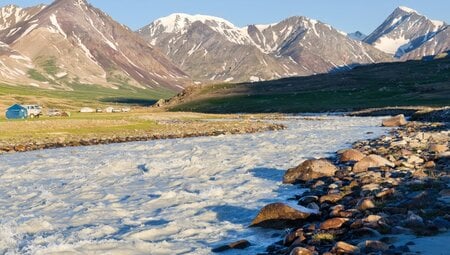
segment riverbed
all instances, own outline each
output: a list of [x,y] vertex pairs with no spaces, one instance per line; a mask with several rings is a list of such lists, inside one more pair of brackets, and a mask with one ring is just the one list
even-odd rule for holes
[[299,164],[305,159],[333,156],[336,150],[350,147],[353,141],[381,136],[387,130],[380,127],[380,118],[368,118],[325,116],[318,118],[292,117],[279,122],[288,126],[287,130],[252,134],[151,141],[46,150],[0,156],[0,253],[45,254],[210,254],[212,247],[241,239],[248,239],[253,245],[241,254],[247,254],[262,251],[269,244],[279,239],[280,232],[262,230],[247,227],[260,208],[268,203],[283,201],[299,192],[298,188],[280,184],[284,171]]

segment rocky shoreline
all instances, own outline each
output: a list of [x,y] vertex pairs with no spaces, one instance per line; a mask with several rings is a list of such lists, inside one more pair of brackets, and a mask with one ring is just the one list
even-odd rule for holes
[[236,125],[236,123],[218,123],[221,125],[210,125],[207,123],[202,123],[201,126],[196,125],[192,126],[185,124],[176,123],[176,131],[171,130],[167,131],[143,133],[135,135],[118,135],[110,137],[105,137],[97,138],[94,134],[94,138],[88,138],[72,137],[67,139],[63,139],[43,141],[31,141],[27,143],[13,143],[15,142],[0,143],[0,155],[6,153],[25,152],[30,151],[68,147],[88,146],[130,142],[145,141],[165,139],[188,138],[194,137],[213,136],[240,134],[248,134],[261,132],[282,130],[287,127],[281,124],[256,121],[240,125]]
[[[450,135],[449,126],[441,123],[406,122],[402,115],[383,122],[384,126],[400,126],[391,130],[389,134],[373,140],[360,141],[354,144],[352,149],[339,151],[336,158],[308,160],[298,166],[287,171],[282,182],[286,184],[297,185],[301,190],[308,189],[306,192],[297,194],[288,201],[267,205],[261,210],[250,226],[265,228],[286,230],[286,234],[280,237],[280,241],[268,247],[264,255],[369,254],[418,254],[413,252],[415,243],[411,241],[399,242],[400,236],[432,236],[450,232],[450,153],[449,149]],[[244,249],[251,244],[243,240],[223,247],[218,250],[237,249]],[[448,254],[446,249],[450,244],[442,244],[443,254]]]

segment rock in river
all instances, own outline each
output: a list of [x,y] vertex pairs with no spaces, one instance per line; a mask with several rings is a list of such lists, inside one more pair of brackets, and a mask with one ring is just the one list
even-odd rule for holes
[[298,166],[294,168],[288,170],[285,174],[283,179],[283,183],[290,184],[294,183],[298,181],[307,181],[309,180],[327,176],[334,176],[335,172],[339,169],[329,161],[325,159],[314,159],[312,160],[307,160]]
[[217,252],[222,252],[233,249],[245,249],[252,245],[250,243],[250,242],[246,240],[241,240],[229,244],[212,249],[212,252],[219,253]]
[[394,127],[403,126],[407,124],[407,122],[404,115],[402,114],[391,118],[383,120],[382,125],[385,127]]
[[281,203],[274,203],[268,205],[261,209],[261,210],[252,223],[251,226],[279,229],[285,228],[295,223],[303,220],[309,217],[310,213],[303,212],[293,208],[285,204]]

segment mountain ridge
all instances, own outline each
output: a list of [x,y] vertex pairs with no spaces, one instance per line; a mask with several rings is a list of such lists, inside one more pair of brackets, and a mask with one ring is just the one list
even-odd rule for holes
[[[150,24],[136,31],[151,44],[161,49],[171,59],[195,79],[202,81],[208,80],[215,81],[231,81],[235,82],[250,81],[257,81],[294,76],[302,76],[342,69],[347,69],[356,64],[364,64],[391,60],[388,55],[370,46],[348,38],[347,34],[319,21],[303,16],[293,16],[274,24],[262,25],[251,25],[240,28],[221,18],[204,15],[194,15],[177,13],[156,20]],[[225,56],[216,50],[220,48],[225,50],[230,54]],[[340,47],[329,46],[332,42]],[[222,68],[216,64],[220,62],[223,64]]]
[[237,82],[255,82],[295,76],[305,76],[351,69],[358,65],[416,59],[450,50],[450,32],[447,23],[430,19],[411,8],[400,6],[373,32],[367,36],[360,32],[348,34],[320,21],[303,16],[293,16],[272,24],[256,24],[240,27],[225,19],[208,15],[195,15],[176,13],[158,19],[136,32],[125,26],[114,21],[109,15],[94,7],[85,0],[57,0],[49,5],[42,5],[26,8],[10,5],[0,8],[0,81],[13,84],[19,84],[56,89],[71,89],[71,84],[94,84],[116,89],[122,86],[144,88],[167,88],[173,91],[180,91],[192,82],[191,78],[198,83]]
[[28,19],[23,19],[0,32],[0,40],[10,47],[31,59],[34,67],[27,70],[28,80],[20,81],[43,87],[65,89],[70,89],[71,83],[94,84],[112,88],[127,86],[142,88],[168,88],[175,91],[183,89],[189,82],[187,75],[169,61],[159,50],[155,49],[128,28],[114,21],[110,16],[83,0],[58,0],[44,7]]

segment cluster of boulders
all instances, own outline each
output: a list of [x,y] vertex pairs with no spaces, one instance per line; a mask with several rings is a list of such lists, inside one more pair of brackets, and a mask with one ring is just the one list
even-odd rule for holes
[[338,151],[336,159],[318,159],[308,160],[286,172],[283,183],[296,185],[309,191],[297,195],[285,203],[270,204],[263,208],[254,220],[252,226],[288,230],[283,239],[267,248],[266,254],[306,255],[325,254],[407,254],[414,243],[396,244],[393,238],[396,234],[423,235],[435,235],[450,230],[450,154],[449,149],[450,133],[444,124],[407,123],[402,115],[383,121],[383,126],[402,126],[397,129],[393,129],[390,134],[374,140],[361,141],[354,144],[353,149]]
[[120,135],[102,138],[81,138],[77,137],[63,138],[58,138],[53,140],[39,141],[34,141],[26,143],[4,143],[0,142],[0,154],[5,153],[22,152],[66,147],[89,146],[94,145],[120,143],[164,139],[187,138],[205,136],[214,136],[234,134],[242,134],[281,130],[287,128],[283,125],[274,123],[272,124],[256,125],[229,126],[219,129],[202,130],[201,128],[194,130],[191,128],[180,128],[173,132],[173,131],[133,135]]

